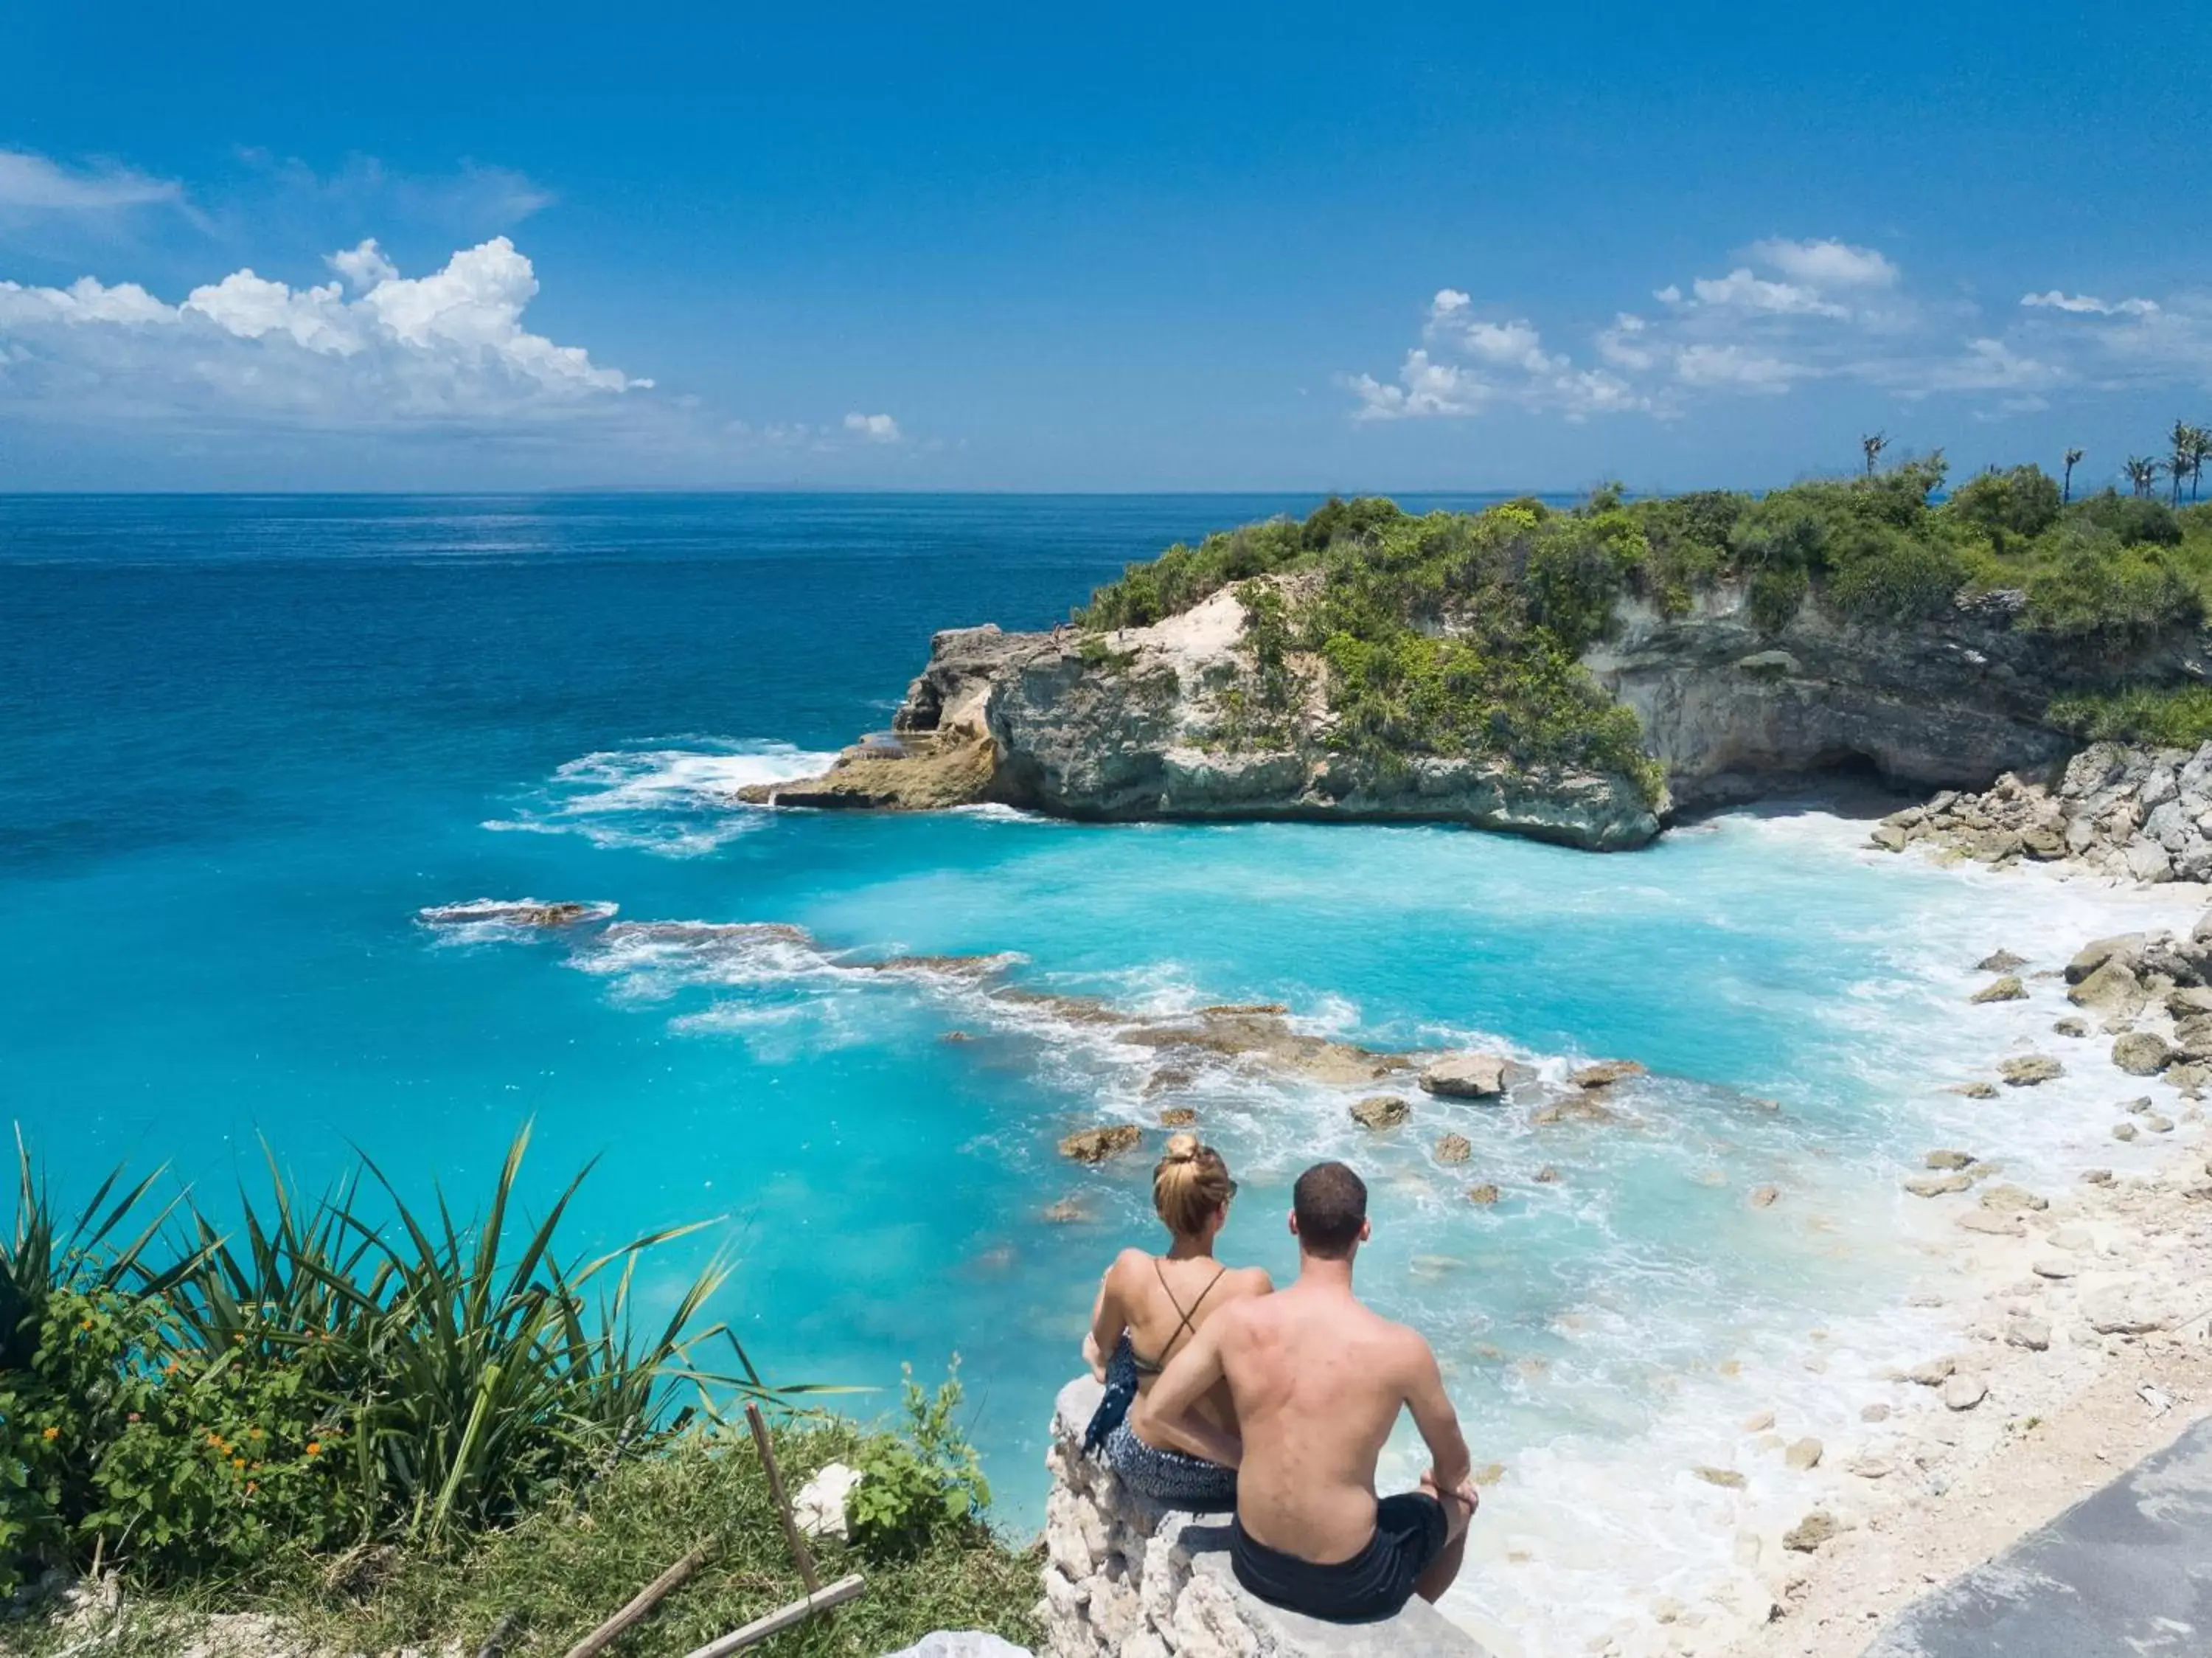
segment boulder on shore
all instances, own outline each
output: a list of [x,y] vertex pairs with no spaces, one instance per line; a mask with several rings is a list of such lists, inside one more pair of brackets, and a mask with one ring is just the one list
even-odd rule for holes
[[1999,1069],[2002,1078],[2008,1086],[2017,1088],[2033,1086],[2063,1076],[2063,1067],[2056,1060],[2039,1055],[2030,1055],[2008,1059],[2001,1063]]
[[1470,1051],[1448,1055],[1432,1062],[1424,1070],[1419,1080],[1423,1090],[1431,1094],[1448,1098],[1483,1099],[1498,1097],[1504,1091],[1508,1061],[1503,1056],[1489,1052]]
[[1983,1004],[2026,999],[2027,993],[2022,982],[2017,976],[2008,974],[2000,978],[1974,994],[1970,999],[1973,1003]]
[[2153,1076],[2166,1069],[2175,1055],[2162,1038],[2150,1032],[2136,1031],[2124,1033],[2115,1039],[2112,1051],[2112,1062],[2121,1070],[2134,1076]]

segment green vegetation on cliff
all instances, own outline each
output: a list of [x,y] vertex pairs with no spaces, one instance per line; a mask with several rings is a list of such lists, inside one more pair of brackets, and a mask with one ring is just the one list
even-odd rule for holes
[[[750,1438],[717,1420],[717,1403],[749,1395],[771,1406],[786,1471],[795,1483],[836,1459],[865,1472],[851,1550],[824,1545],[831,1576],[865,1564],[868,1597],[776,1639],[765,1652],[877,1655],[939,1627],[986,1627],[1025,1640],[1036,1592],[1035,1564],[991,1533],[981,1470],[955,1423],[959,1388],[908,1389],[904,1430],[867,1428],[799,1407],[804,1401],[763,1383],[725,1328],[699,1317],[726,1273],[719,1264],[672,1292],[650,1326],[637,1328],[630,1285],[640,1259],[685,1228],[651,1234],[595,1261],[566,1259],[556,1246],[574,1181],[534,1225],[514,1222],[520,1136],[477,1223],[409,1210],[368,1166],[321,1201],[307,1200],[276,1177],[266,1198],[240,1195],[227,1233],[180,1198],[160,1207],[150,1187],[109,1181],[73,1221],[58,1212],[23,1154],[13,1226],[0,1234],[0,1598],[19,1597],[9,1650],[170,1654],[205,1612],[273,1612],[319,1652],[476,1649],[504,1621],[507,1654],[561,1654],[653,1577],[698,1545],[714,1559],[621,1649],[682,1654],[801,1593]],[[103,1630],[23,1614],[42,1578],[119,1571],[126,1612]],[[721,1346],[723,1374],[703,1362]]]
[[[1668,616],[1686,615],[1704,590],[1739,583],[1756,625],[1779,633],[1808,605],[1847,625],[1893,629],[1936,619],[1978,593],[2021,592],[2019,625],[2066,647],[2082,685],[2138,646],[2201,624],[2212,608],[2212,505],[2181,508],[2109,491],[2065,503],[2059,483],[2032,465],[1977,475],[1940,499],[1946,468],[1940,454],[1855,478],[1808,481],[1760,497],[1714,491],[1628,503],[1612,487],[1566,511],[1524,497],[1474,513],[1405,514],[1382,498],[1332,499],[1304,521],[1256,523],[1176,546],[1098,591],[1073,619],[1091,631],[1149,625],[1237,583],[1250,615],[1255,673],[1231,695],[1227,740],[1244,743],[1279,734],[1301,707],[1310,672],[1324,674],[1333,747],[1390,760],[1423,754],[1497,754],[1525,765],[1569,765],[1625,772],[1656,789],[1633,716],[1606,698],[1577,660],[1613,627],[1618,600],[1632,595]],[[2092,704],[2077,695],[2053,712],[2053,722],[2125,735],[2176,728],[2184,718],[2143,687],[2112,685]]]

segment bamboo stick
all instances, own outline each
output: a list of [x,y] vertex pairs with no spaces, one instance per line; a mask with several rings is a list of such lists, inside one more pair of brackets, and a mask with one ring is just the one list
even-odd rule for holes
[[704,1564],[713,1551],[710,1544],[701,1544],[649,1583],[629,1602],[569,1649],[565,1658],[592,1658],[633,1625],[642,1619]]
[[796,1523],[766,1426],[757,1404],[749,1399],[745,1405],[746,1417],[757,1448],[763,1465],[774,1503],[786,1535],[787,1545],[808,1594],[812,1595],[822,1588],[816,1564]]
[[685,1658],[724,1658],[804,1621],[811,1613],[859,1597],[865,1590],[865,1578],[855,1573],[838,1580],[803,1598],[694,1650]]

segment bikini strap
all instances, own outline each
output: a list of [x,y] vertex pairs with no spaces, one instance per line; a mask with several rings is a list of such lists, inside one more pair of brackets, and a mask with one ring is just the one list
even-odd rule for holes
[[1206,1298],[1226,1274],[1226,1267],[1218,1267],[1217,1273],[1187,1310],[1182,1308],[1166,1280],[1163,1259],[1156,1255],[1153,1259],[1157,1277],[1163,1290],[1179,1315],[1178,1329],[1160,1350],[1159,1363],[1164,1363],[1178,1341],[1186,1334],[1194,1334],[1194,1317]]

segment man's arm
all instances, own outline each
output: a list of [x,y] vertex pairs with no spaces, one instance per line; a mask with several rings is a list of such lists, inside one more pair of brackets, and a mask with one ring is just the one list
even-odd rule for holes
[[1471,1481],[1471,1456],[1431,1349],[1417,1333],[1407,1332],[1413,1349],[1409,1356],[1406,1401],[1431,1456],[1432,1466],[1422,1482],[1440,1497],[1455,1497],[1467,1513],[1451,1515],[1455,1529],[1471,1517],[1476,1501]]
[[1237,1435],[1224,1430],[1194,1409],[1198,1403],[1224,1375],[1218,1329],[1234,1315],[1226,1308],[1202,1324],[1133,1407],[1145,1429],[1194,1456],[1233,1469],[1242,1462],[1242,1439]]

